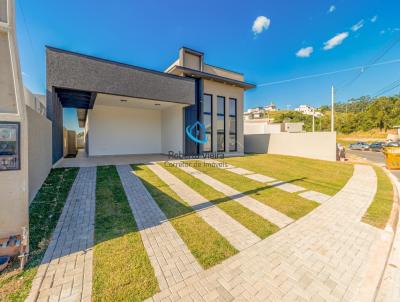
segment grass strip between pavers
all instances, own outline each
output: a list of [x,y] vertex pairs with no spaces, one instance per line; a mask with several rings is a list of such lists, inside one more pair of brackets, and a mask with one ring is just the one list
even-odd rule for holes
[[210,186],[190,175],[178,168],[169,165],[161,164],[163,167],[205,198],[215,204],[233,218],[262,239],[267,237],[279,230],[279,227],[265,219],[259,215],[221,193]]
[[[251,197],[294,219],[300,218],[307,214],[318,206],[319,204],[313,201],[308,200],[295,193],[289,193],[273,187],[250,179],[241,175],[236,174],[227,170],[206,165],[201,162],[196,162],[196,169],[222,182],[238,191]],[[194,164],[194,161],[189,162]]]
[[158,290],[158,283],[144,246],[124,190],[115,166],[97,167],[96,198],[95,233],[93,288],[92,301],[141,301],[154,295]]
[[390,179],[382,169],[378,167],[374,167],[377,177],[377,192],[372,203],[370,205],[363,217],[362,221],[378,228],[384,229],[390,217],[394,198],[394,194],[393,185]]
[[188,247],[203,268],[208,268],[219,263],[238,252],[222,235],[204,221],[201,217],[197,215],[191,207],[187,204],[167,185],[155,174],[147,167],[143,165],[132,165],[132,167],[154,199]]
[[66,199],[78,172],[79,168],[58,168],[51,171],[29,207],[29,230],[30,252],[28,262],[23,271],[16,270],[17,261],[13,267],[14,271],[4,271],[0,276],[0,301],[24,301],[28,295],[34,278],[50,241],[51,236],[56,226],[63,209]]
[[226,163],[274,178],[281,181],[286,181],[303,187],[309,190],[314,190],[318,192],[333,196],[346,184],[353,174],[354,169],[353,165],[349,163],[328,161],[281,155],[267,154],[253,154],[240,157],[231,157],[223,159]]

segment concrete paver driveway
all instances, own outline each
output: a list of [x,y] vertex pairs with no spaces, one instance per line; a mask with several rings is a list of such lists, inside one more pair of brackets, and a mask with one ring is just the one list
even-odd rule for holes
[[[353,176],[342,190],[307,216],[293,223],[279,232],[234,256],[219,265],[183,281],[168,289],[162,291],[151,298],[155,301],[166,299],[175,301],[185,299],[196,301],[233,300],[258,301],[356,301],[371,300],[385,264],[376,266],[375,260],[377,249],[385,242],[386,233],[359,221],[373,199],[376,191],[376,176],[373,169],[368,166],[356,165]],[[387,250],[380,253],[387,255],[388,245]],[[371,277],[371,269],[374,273]]]

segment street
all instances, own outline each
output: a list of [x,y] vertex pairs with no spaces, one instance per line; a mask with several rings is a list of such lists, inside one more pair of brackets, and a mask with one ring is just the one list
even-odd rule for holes
[[[383,153],[379,152],[368,151],[352,150],[347,150],[345,151],[349,154],[357,155],[356,156],[364,158],[369,161],[380,164],[384,164],[385,163],[385,159]],[[400,170],[390,170],[391,173],[396,176],[399,181],[400,181]]]

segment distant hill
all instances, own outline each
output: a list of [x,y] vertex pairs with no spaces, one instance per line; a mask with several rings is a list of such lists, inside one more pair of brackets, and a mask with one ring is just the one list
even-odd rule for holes
[[[378,129],[381,131],[386,131],[396,125],[400,125],[400,95],[388,97],[384,96],[374,99],[365,96],[358,99],[350,99],[349,101],[335,104],[335,130],[339,133],[349,134],[355,132],[367,132],[373,129]],[[312,131],[312,116],[307,116],[295,111],[276,111],[273,117],[275,122],[291,121],[296,122],[304,122],[306,131]],[[319,110],[325,115],[321,118],[315,118],[316,131],[323,131],[330,130],[330,106],[322,106]]]

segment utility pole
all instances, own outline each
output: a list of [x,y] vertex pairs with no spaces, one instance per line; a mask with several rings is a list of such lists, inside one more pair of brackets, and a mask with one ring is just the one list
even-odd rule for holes
[[331,132],[334,132],[334,94],[335,94],[334,90],[334,86],[332,84],[331,91]]
[[313,109],[312,120],[312,132],[315,132],[315,108]]

